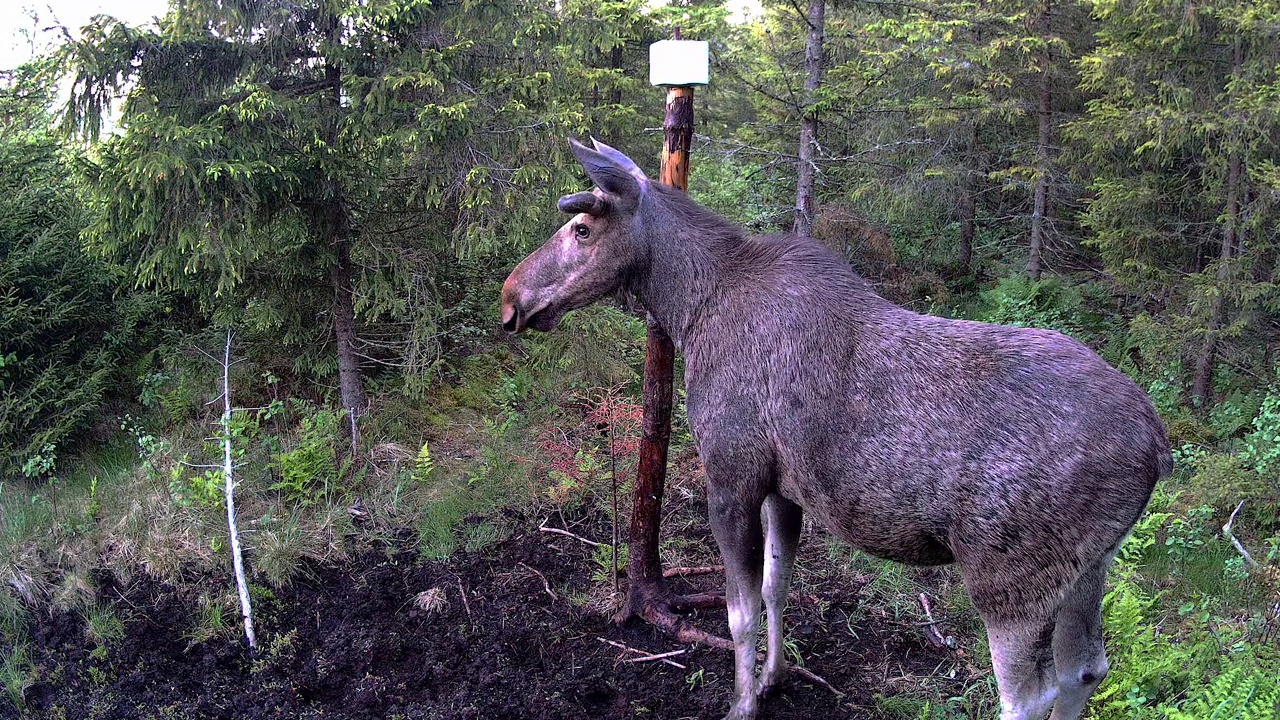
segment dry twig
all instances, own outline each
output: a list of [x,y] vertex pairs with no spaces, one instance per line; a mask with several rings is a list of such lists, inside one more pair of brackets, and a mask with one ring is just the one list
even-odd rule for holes
[[1242,543],[1235,537],[1232,531],[1233,525],[1244,504],[1243,499],[1237,506],[1222,529],[1224,535],[1234,546],[1243,558],[1250,569],[1255,570],[1260,568],[1259,564],[1244,547]]
[[557,534],[572,538],[594,547],[599,547],[603,543],[596,542],[562,529],[549,527],[543,524],[538,527],[540,532]]
[[635,658],[623,658],[624,661],[636,663],[654,661],[660,661],[664,663],[683,670],[688,668],[686,666],[671,660],[669,658],[686,653],[687,649],[682,649],[665,653],[656,654],[634,648],[621,643],[597,636],[597,640],[601,642],[623,650],[623,651],[634,653],[641,657]]
[[464,606],[469,619],[472,619],[472,614],[466,594],[465,590],[460,579],[457,579],[457,583]]
[[794,665],[790,665],[790,670],[812,684],[822,687],[835,695],[839,698],[845,697],[845,693],[838,690],[822,677],[803,667]]
[[716,573],[724,570],[724,565],[718,565],[714,566],[684,567],[675,567],[664,570],[663,576],[668,578],[673,577],[683,577],[696,576]]
[[923,628],[925,636],[931,643],[937,647],[950,647],[951,645],[938,628],[940,624],[933,616],[930,602],[926,593],[920,593],[919,600],[929,622],[923,624]]
[[518,564],[535,574],[541,579],[545,591],[553,600],[557,600],[558,598],[552,590],[545,576],[538,570],[522,562],[518,562]]

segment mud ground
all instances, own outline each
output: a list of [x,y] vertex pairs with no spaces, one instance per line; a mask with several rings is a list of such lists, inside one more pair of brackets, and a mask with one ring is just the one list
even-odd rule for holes
[[[125,637],[99,648],[86,637],[84,618],[72,611],[48,614],[32,628],[32,656],[38,670],[36,683],[27,689],[25,717],[58,719],[99,718],[110,720],[304,718],[572,719],[589,718],[719,719],[729,706],[733,667],[726,651],[694,646],[671,660],[685,666],[623,660],[636,656],[600,641],[600,637],[655,654],[683,648],[639,621],[619,628],[608,616],[608,593],[589,547],[573,539],[539,532],[536,524],[516,519],[507,538],[479,552],[459,552],[447,561],[421,561],[411,542],[366,551],[341,563],[310,568],[303,580],[258,601],[259,652],[253,658],[235,635],[238,617],[223,636],[195,641],[190,629],[198,625],[195,595],[202,584],[231,583],[228,577],[196,577],[176,588],[138,576],[125,583],[105,575],[97,578],[101,597],[110,600],[125,623]],[[788,615],[789,632],[805,665],[847,694],[843,697],[794,679],[784,694],[763,704],[763,720],[890,717],[877,710],[875,695],[905,691],[914,678],[934,677],[960,665],[953,650],[933,646],[906,622],[895,622],[883,609],[867,608],[858,582],[818,580],[795,592]],[[724,611],[700,611],[692,620],[708,632],[728,634]],[[674,581],[681,591],[716,589],[723,580],[719,574]],[[819,552],[807,536],[801,560]],[[16,711],[0,699],[0,718]],[[435,604],[419,596],[434,589]]]

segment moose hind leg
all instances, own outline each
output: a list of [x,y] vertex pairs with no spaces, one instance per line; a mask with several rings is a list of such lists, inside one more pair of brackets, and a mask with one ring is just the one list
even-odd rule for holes
[[1051,648],[1054,622],[1050,619],[1042,621],[986,621],[988,637],[1002,707],[1001,720],[1045,720],[1057,697],[1057,680]]
[[751,500],[752,495],[732,486],[718,486],[713,477],[709,489],[709,512],[712,530],[724,560],[726,577],[726,605],[735,654],[735,688],[733,704],[725,720],[750,720],[755,717],[757,706],[757,685],[755,677],[756,646],[761,598],[764,540],[761,519],[761,499]]
[[1081,714],[1088,700],[1107,674],[1109,666],[1105,654],[1101,610],[1108,561],[1082,574],[1068,594],[1058,612],[1056,626],[1053,637],[1053,653],[1059,685],[1059,692],[1050,720],[1076,720]]
[[765,537],[763,599],[767,620],[767,653],[760,680],[760,696],[768,697],[779,689],[786,679],[787,665],[785,658],[783,614],[787,603],[801,527],[802,513],[801,507],[774,492],[764,501]]

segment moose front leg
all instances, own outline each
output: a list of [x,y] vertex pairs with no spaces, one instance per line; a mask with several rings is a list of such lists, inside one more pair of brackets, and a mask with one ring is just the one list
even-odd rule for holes
[[721,484],[711,477],[709,489],[710,524],[724,560],[726,579],[726,603],[735,656],[735,688],[733,704],[725,720],[753,720],[757,710],[756,651],[764,558],[764,538],[761,520],[761,501],[757,492],[746,491],[735,484]]

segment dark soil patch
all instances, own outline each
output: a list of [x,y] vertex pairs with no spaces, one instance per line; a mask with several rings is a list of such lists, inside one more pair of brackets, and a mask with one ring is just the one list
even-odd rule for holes
[[[370,551],[346,564],[313,568],[309,579],[261,604],[258,632],[261,657],[254,661],[234,638],[192,642],[189,631],[195,624],[195,590],[138,579],[124,587],[100,577],[100,586],[126,619],[126,637],[95,653],[77,613],[58,613],[33,627],[32,648],[39,681],[26,692],[29,713],[37,718],[187,719],[300,718],[518,718],[522,720],[584,718],[722,718],[733,686],[730,654],[699,646],[676,658],[686,670],[655,662],[636,664],[619,661],[620,651],[597,640],[605,638],[653,653],[678,649],[670,640],[643,623],[619,627],[582,600],[591,594],[594,565],[587,547],[571,539],[543,534],[525,524],[520,532],[480,553],[460,553],[446,562],[420,562],[412,549]],[[893,693],[886,678],[930,674],[954,654],[926,645],[917,633],[889,623],[860,606],[859,589],[826,582],[815,594],[797,594],[787,620],[805,664],[849,695],[844,699],[797,681],[781,696],[763,704],[764,719],[871,717],[875,692]],[[722,635],[728,633],[723,610],[694,617],[699,626]],[[414,597],[437,587],[448,602],[436,611],[421,610]],[[714,575],[695,580],[709,590],[723,581]],[[229,578],[203,578],[206,589]],[[0,717],[13,711],[0,699]],[[542,572],[555,598],[532,569]]]

